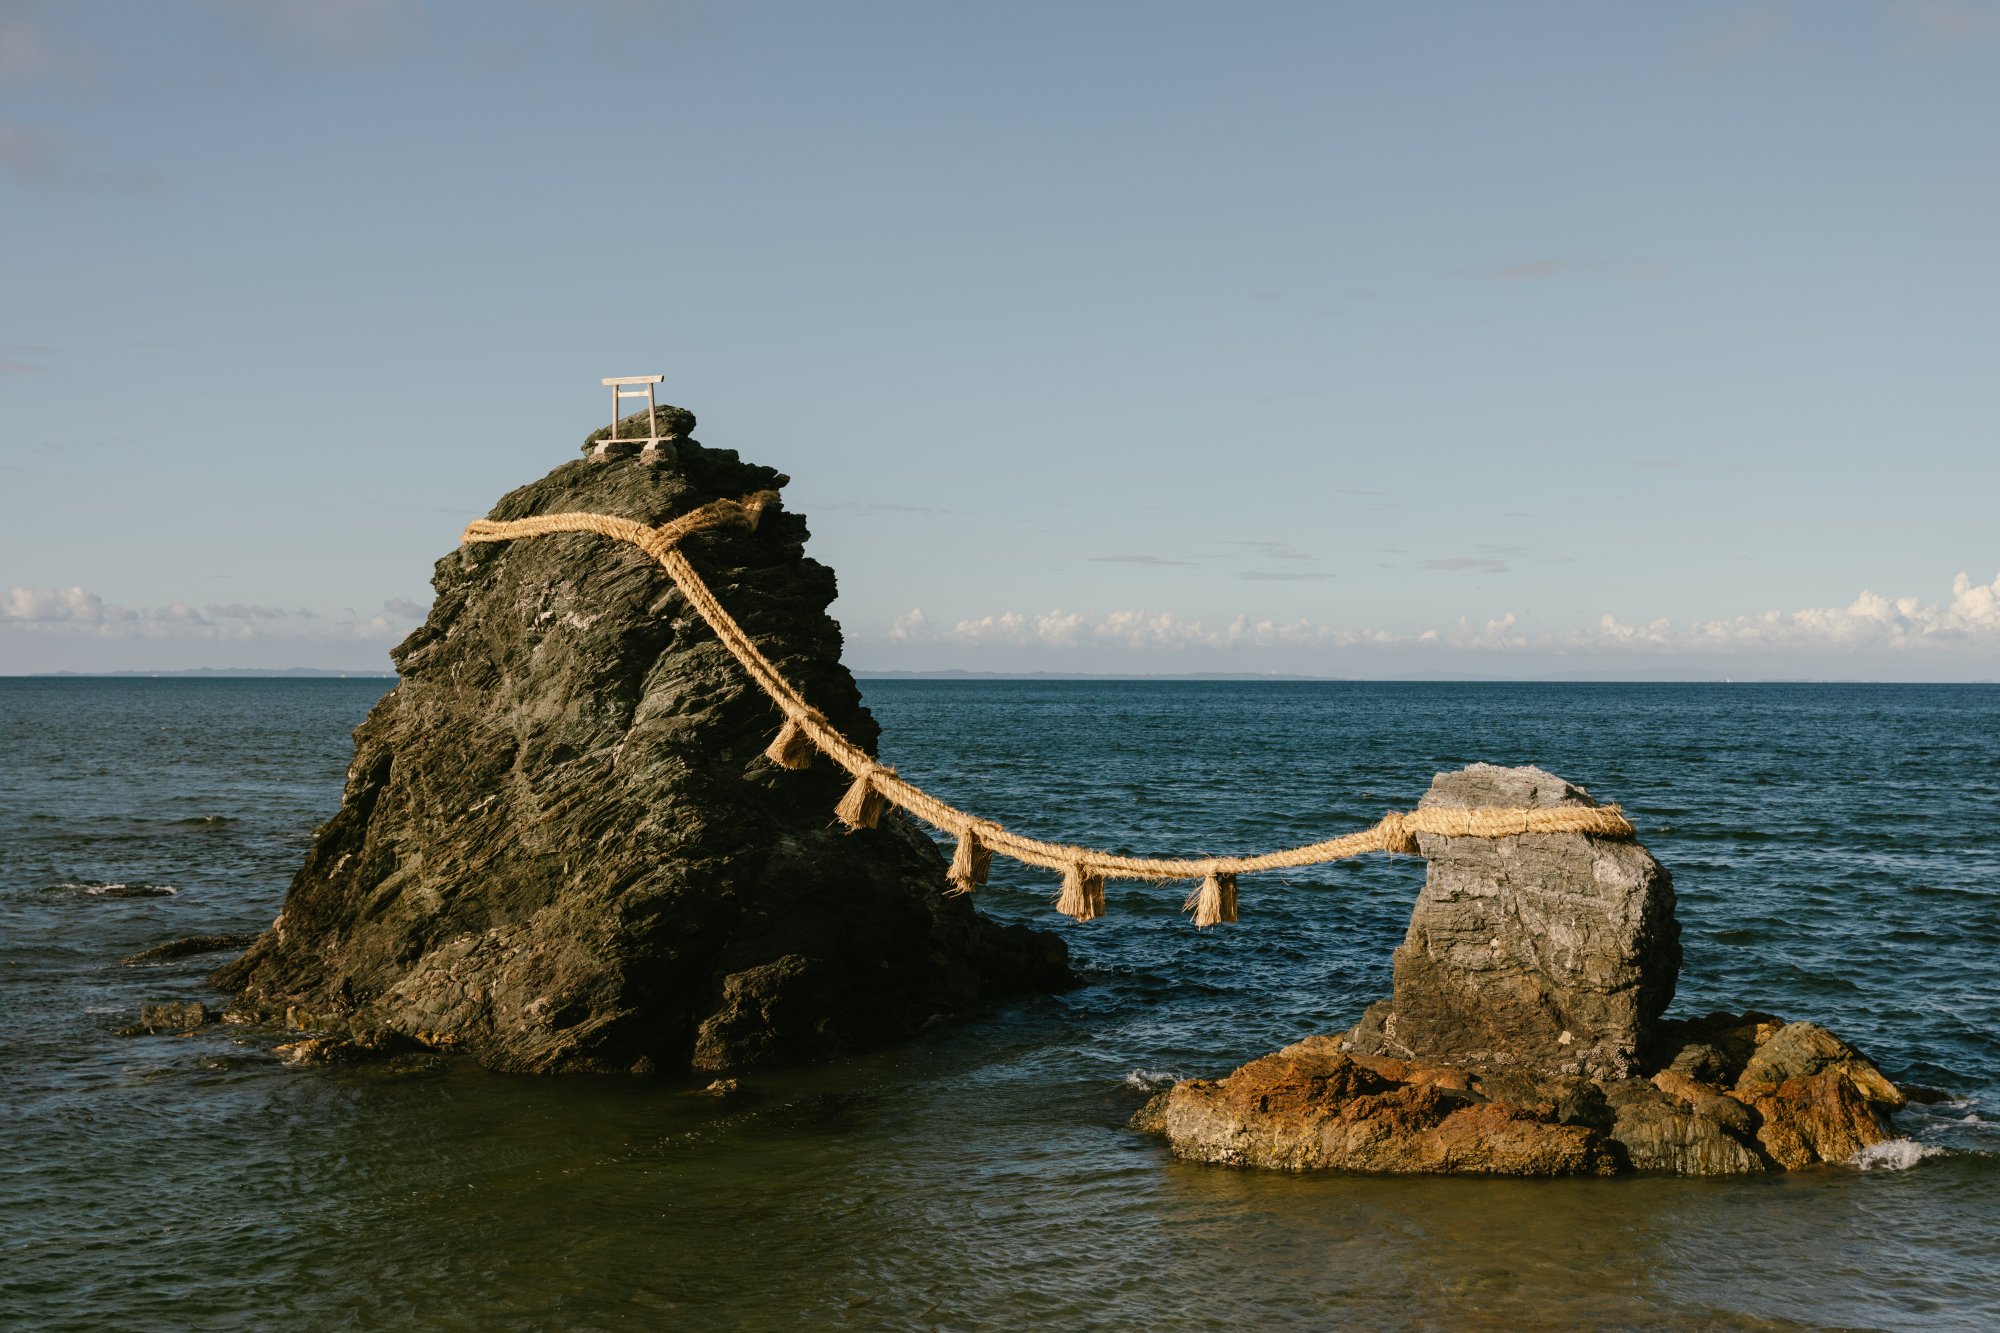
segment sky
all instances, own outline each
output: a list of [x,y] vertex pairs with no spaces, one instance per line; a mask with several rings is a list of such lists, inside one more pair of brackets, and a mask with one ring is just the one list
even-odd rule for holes
[[395,3],[364,0],[0,0],[0,674],[205,667],[378,669],[427,608],[431,566],[500,495],[566,461],[607,415],[602,376],[663,373],[662,399],[696,412],[698,439],[779,468],[839,586],[848,664],[865,669],[1509,678],[2000,680],[2000,3],[1952,0],[1713,4],[642,3]]

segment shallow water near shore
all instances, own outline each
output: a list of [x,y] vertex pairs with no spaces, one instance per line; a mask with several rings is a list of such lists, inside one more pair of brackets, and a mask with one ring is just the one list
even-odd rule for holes
[[1122,1125],[1152,1087],[1175,1075],[1214,1074],[1305,1035],[1342,1029],[1381,994],[1424,864],[1381,857],[1242,882],[1240,925],[1196,934],[1178,911],[1181,889],[1112,884],[1109,917],[1079,928],[1052,914],[1049,877],[999,864],[984,910],[1065,931],[1086,984],[822,1068],[744,1075],[741,1095],[719,1101],[676,1081],[507,1078],[455,1063],[419,1072],[284,1067],[268,1034],[214,1025],[191,1037],[117,1038],[143,1002],[216,997],[200,980],[224,955],[124,967],[120,958],[177,936],[257,930],[273,917],[314,825],[336,810],[353,728],[385,681],[0,680],[0,1325],[44,1328],[915,1328],[1300,1326],[1441,1327],[1992,1328],[2000,1316],[2000,687],[869,681],[887,761],[944,797],[1021,830],[1146,853],[1257,850],[1347,832],[1418,799],[1433,772],[1471,762],[1538,763],[1624,806],[1676,880],[1687,960],[1674,1013],[1754,1006],[1827,1024],[1901,1080],[1952,1094],[1897,1119],[1909,1141],[1865,1164],[1752,1180],[1503,1181],[1285,1176],[1182,1165]]

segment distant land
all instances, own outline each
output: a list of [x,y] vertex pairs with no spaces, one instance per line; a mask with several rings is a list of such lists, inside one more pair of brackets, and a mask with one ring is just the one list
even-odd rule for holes
[[885,680],[1150,681],[1410,683],[1478,683],[1511,684],[1545,683],[1678,684],[1957,684],[1990,685],[1998,683],[1990,679],[1949,682],[1864,680],[1818,677],[1722,677],[1695,669],[1628,672],[1575,672],[1506,677],[1483,674],[1430,673],[1393,676],[1325,676],[1267,673],[1236,673],[1222,672],[1174,673],[991,672],[956,669],[933,670],[855,670],[850,673],[858,680]]
[[[1585,683],[1636,684],[1960,684],[1990,686],[2000,683],[1988,677],[1955,682],[1840,679],[1824,677],[1723,677],[1692,670],[1684,672],[1584,672],[1507,677],[1478,674],[1433,673],[1396,676],[1327,676],[1296,674],[1236,672],[1150,673],[1023,672],[979,671],[960,669],[913,670],[852,670],[856,680],[1013,681],[1112,681],[1271,682],[1564,684]],[[200,679],[398,679],[394,671],[339,670],[298,667],[279,669],[251,668],[197,668],[170,670],[70,671],[0,674],[0,679],[136,679],[159,678]]]
[[60,671],[28,674],[35,678],[230,678],[396,679],[396,672],[355,670],[345,671],[301,667],[278,669],[240,668],[198,668],[154,671],[128,670],[100,672]]

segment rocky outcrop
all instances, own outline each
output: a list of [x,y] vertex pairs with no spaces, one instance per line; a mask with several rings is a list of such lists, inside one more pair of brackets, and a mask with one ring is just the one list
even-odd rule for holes
[[[1628,1170],[1694,1175],[1741,1174],[1840,1162],[1892,1136],[1885,1119],[1905,1098],[1867,1059],[1822,1027],[1754,1012],[1664,1021],[1681,959],[1670,876],[1640,845],[1577,834],[1537,834],[1485,840],[1424,834],[1419,843],[1430,867],[1403,945],[1394,954],[1394,991],[1342,1037],[1311,1037],[1216,1080],[1189,1079],[1158,1095],[1133,1118],[1134,1128],[1167,1137],[1176,1156],[1189,1160],[1269,1168],[1536,1175],[1608,1174]],[[1594,804],[1587,793],[1539,769],[1478,766],[1438,776],[1423,804],[1468,807]]]
[[[1514,1065],[1594,1078],[1623,1078],[1634,1072],[1673,993],[1681,959],[1671,876],[1640,844],[1573,834],[1535,834],[1496,839],[1419,834],[1418,845],[1430,866],[1403,944],[1394,952],[1393,998],[1371,1007],[1350,1037],[1357,1050],[1466,1062],[1483,1068]],[[1597,806],[1588,793],[1536,767],[1504,768],[1483,764],[1437,776],[1419,808]]]
[[[495,1068],[524,1071],[709,1070],[804,1059],[901,1038],[936,1016],[972,1013],[993,996],[1068,983],[1064,946],[1053,936],[989,922],[964,899],[944,897],[945,864],[929,837],[899,816],[848,834],[830,816],[847,782],[830,764],[792,773],[762,755],[781,720],[651,559],[632,546],[581,533],[459,548],[437,563],[431,616],[394,653],[401,680],[360,725],[340,811],[319,831],[272,928],[215,979],[237,993],[228,1016],[315,1032],[314,1060],[417,1047],[464,1052]],[[872,752],[878,731],[840,657],[833,572],[804,556],[804,518],[772,509],[755,530],[713,529],[688,537],[682,547],[746,630],[841,731]],[[656,420],[668,446],[574,461],[499,501],[493,519],[586,509],[658,524],[707,503],[784,485],[783,476],[692,440],[693,414],[664,406]],[[620,434],[647,434],[643,413]]]

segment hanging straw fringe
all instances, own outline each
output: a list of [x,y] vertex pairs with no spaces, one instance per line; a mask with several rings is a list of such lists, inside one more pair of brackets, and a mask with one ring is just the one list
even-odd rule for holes
[[881,765],[870,764],[857,772],[847,792],[835,808],[835,816],[851,830],[875,828],[889,803],[875,785],[877,774],[893,774],[893,770]]
[[1092,920],[1105,914],[1106,904],[1103,874],[1091,871],[1082,861],[1075,861],[1065,868],[1061,891],[1056,903],[1056,910],[1075,919],[1080,923]]
[[777,766],[791,770],[803,770],[808,768],[816,751],[814,743],[797,721],[787,717],[779,732],[765,752],[766,757]]
[[1183,910],[1193,914],[1193,924],[1198,928],[1205,928],[1220,923],[1235,923],[1237,919],[1237,901],[1236,876],[1211,870],[1184,902]]
[[991,863],[994,854],[992,849],[981,841],[979,831],[982,826],[998,828],[983,821],[970,821],[960,830],[948,872],[950,887],[946,892],[953,895],[970,894],[987,883]]

